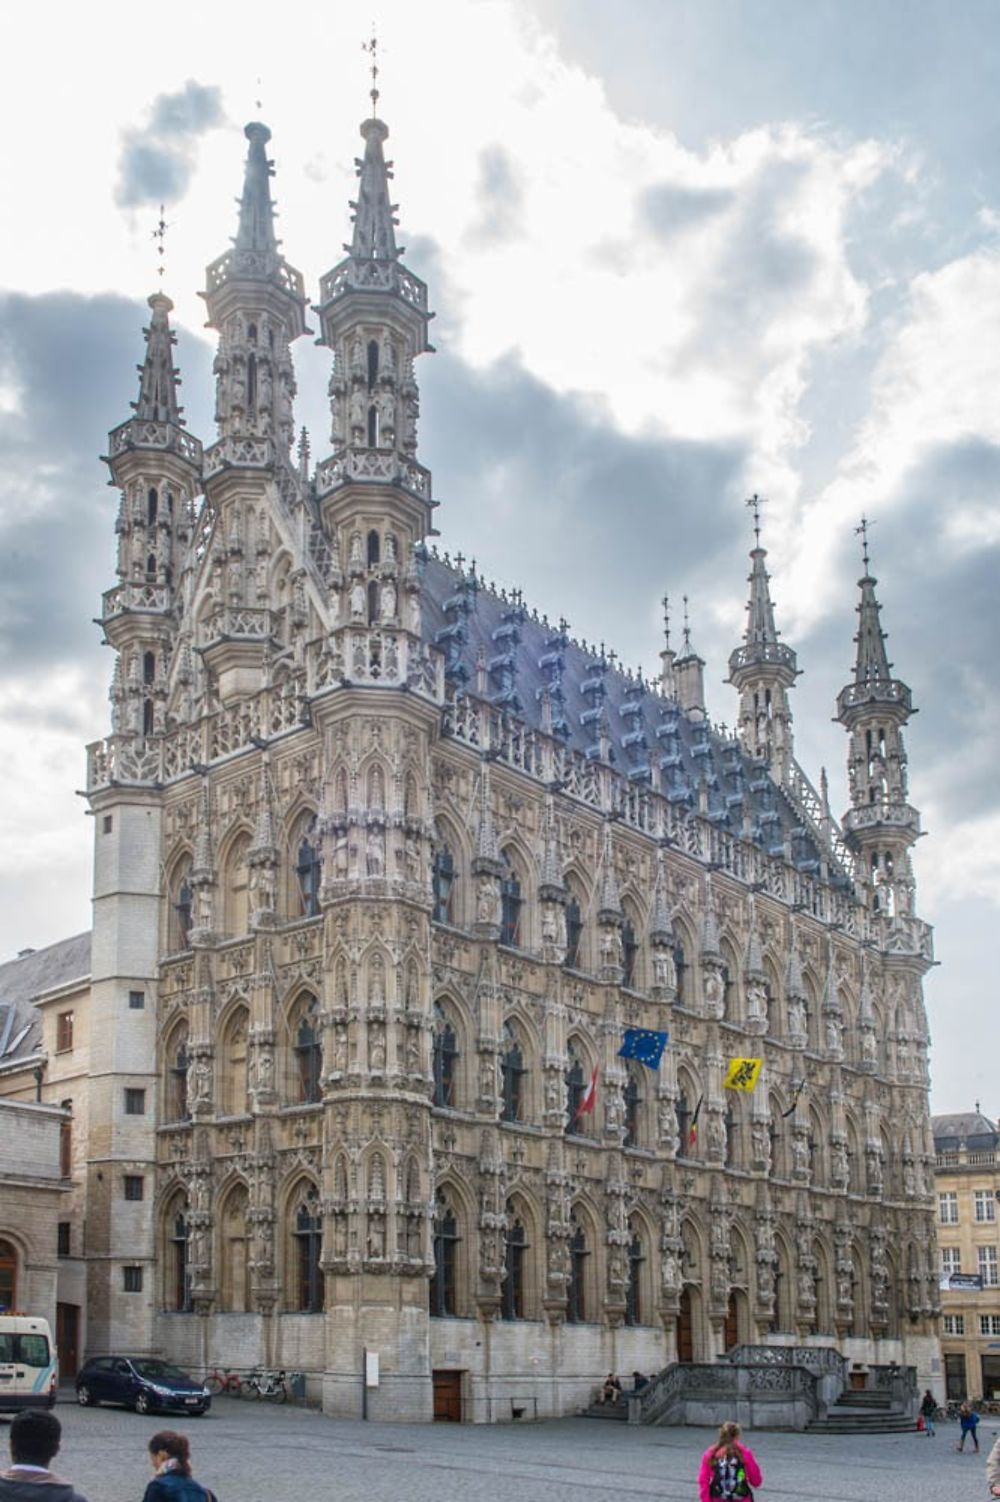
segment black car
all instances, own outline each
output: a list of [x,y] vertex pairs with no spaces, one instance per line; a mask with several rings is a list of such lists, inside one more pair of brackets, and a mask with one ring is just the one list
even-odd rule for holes
[[171,1364],[158,1358],[103,1356],[89,1359],[81,1369],[76,1379],[76,1396],[80,1406],[95,1406],[102,1402],[122,1404],[141,1414],[177,1409],[200,1417],[210,1408],[211,1398],[206,1387]]

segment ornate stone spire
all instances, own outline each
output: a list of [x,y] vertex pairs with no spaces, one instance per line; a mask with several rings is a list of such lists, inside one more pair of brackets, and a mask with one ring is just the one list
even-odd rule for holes
[[243,131],[249,143],[242,194],[240,199],[239,222],[235,245],[237,251],[255,253],[265,257],[277,257],[278,242],[275,233],[273,204],[270,192],[270,179],[273,175],[273,166],[266,155],[266,146],[271,138],[271,130],[262,122],[249,122]]
[[656,868],[648,928],[648,936],[651,944],[655,946],[673,947],[675,938],[668,900],[665,862],[663,848],[659,847],[656,854]]
[[611,835],[611,821],[607,818],[604,825],[600,866],[598,874],[598,898],[597,902],[598,920],[602,921],[603,914],[609,919],[620,918],[622,913],[620,891],[614,862]]
[[146,344],[146,352],[143,364],[139,367],[140,383],[138,401],[132,405],[138,419],[183,425],[182,408],[177,401],[177,388],[180,383],[174,368],[172,351],[177,339],[169,326],[169,314],[175,305],[163,292],[156,292],[147,299],[152,312],[150,323],[143,331]]
[[554,800],[552,794],[548,793],[545,800],[542,836],[542,852],[540,866],[540,889],[552,895],[564,895],[564,888],[556,826]]
[[730,681],[740,693],[739,738],[748,754],[769,761],[775,781],[785,781],[792,762],[791,715],[786,695],[798,672],[795,652],[779,641],[765,563],[766,551],[760,544],[760,509],[763,499],[755,494],[746,503],[753,511],[755,544],[750,553],[751,562],[750,587],[744,643],[731,654],[729,661]]
[[394,261],[402,254],[395,241],[396,214],[398,206],[390,202],[388,183],[392,176],[392,163],[385,160],[382,146],[390,133],[384,122],[374,117],[364,121],[360,128],[365,144],[364,158],[355,160],[359,181],[358,199],[350,204],[353,213],[354,231],[349,253],[354,261]]
[[481,867],[485,870],[499,869],[500,861],[498,843],[493,819],[492,806],[490,763],[485,757],[481,763],[480,796],[473,871]]

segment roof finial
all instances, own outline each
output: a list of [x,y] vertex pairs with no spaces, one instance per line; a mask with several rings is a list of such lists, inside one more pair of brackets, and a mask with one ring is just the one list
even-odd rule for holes
[[368,54],[371,60],[370,66],[371,86],[369,93],[372,105],[372,118],[377,118],[377,107],[380,94],[378,86],[379,69],[378,64],[378,41],[375,23],[373,19],[371,38],[367,41],[362,43],[362,50]]
[[159,218],[156,227],[152,233],[152,237],[157,243],[156,253],[158,258],[156,269],[160,287],[162,288],[165,269],[165,237],[168,226],[164,218],[165,208],[162,202],[159,207]]
[[854,528],[855,534],[862,536],[862,544],[863,560],[866,576],[870,571],[870,561],[868,535],[869,530],[875,523],[871,521],[863,514],[859,525]]
[[262,85],[262,78],[258,75],[256,79],[258,97],[254,101],[256,111],[259,118],[263,113],[263,103],[262,96],[263,92]]
[[688,607],[689,599],[686,593],[683,597],[683,635],[685,650],[685,655],[689,654],[691,642],[690,639],[690,628]]
[[760,512],[761,506],[767,504],[767,498],[759,496],[756,492],[745,501],[745,505],[753,511],[753,524],[755,540],[755,548],[760,546],[761,521]]
[[670,651],[670,615],[669,596],[665,593],[661,602],[663,609],[665,650]]

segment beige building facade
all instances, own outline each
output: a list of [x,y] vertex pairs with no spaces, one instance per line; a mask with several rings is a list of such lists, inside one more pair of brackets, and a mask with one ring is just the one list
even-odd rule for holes
[[977,1102],[975,1111],[931,1118],[935,1149],[935,1182],[941,1273],[941,1343],[948,1398],[1000,1400],[1000,1158],[998,1151],[1000,1136],[996,1122],[981,1114]]
[[[497,1420],[574,1411],[608,1369],[648,1371],[754,1344],[833,1346],[859,1369],[897,1361],[934,1380],[939,1291],[922,978],[932,961],[930,929],[917,917],[910,853],[920,818],[907,801],[904,738],[911,691],[891,674],[868,557],[860,587],[855,674],[836,702],[848,739],[851,808],[840,822],[795,760],[790,694],[798,664],[776,631],[759,530],[755,531],[746,635],[728,663],[740,710],[733,735],[708,723],[699,655],[664,638],[656,680],[642,680],[430,544],[436,502],[417,452],[417,359],[427,351],[428,294],[397,249],[381,120],[365,121],[351,250],[321,281],[315,316],[331,358],[332,453],[314,465],[303,439],[293,459],[293,342],[305,331],[305,286],[275,241],[265,125],[251,124],[236,240],[207,270],[206,305],[217,338],[217,438],[207,449],[185,429],[178,405],[168,298],[154,294],[136,412],[110,434],[109,463],[118,494],[118,580],[103,598],[102,626],[114,656],[111,735],[88,748],[88,793],[95,831],[94,924],[89,970],[86,1208],[88,1350],[159,1350],[190,1367],[273,1365],[302,1370],[328,1413],[359,1414],[367,1358],[379,1357],[366,1411],[374,1418]],[[629,1027],[670,1035],[657,1071],[618,1054]],[[761,1080],[750,1095],[723,1089],[729,1060],[763,1058]]]

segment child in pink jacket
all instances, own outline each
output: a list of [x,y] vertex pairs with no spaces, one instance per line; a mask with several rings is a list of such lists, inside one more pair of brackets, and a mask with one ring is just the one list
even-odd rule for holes
[[700,1502],[714,1502],[718,1499],[752,1499],[751,1488],[762,1485],[762,1474],[756,1459],[748,1446],[739,1443],[741,1431],[739,1425],[733,1422],[725,1422],[720,1428],[718,1440],[703,1454],[699,1476]]

